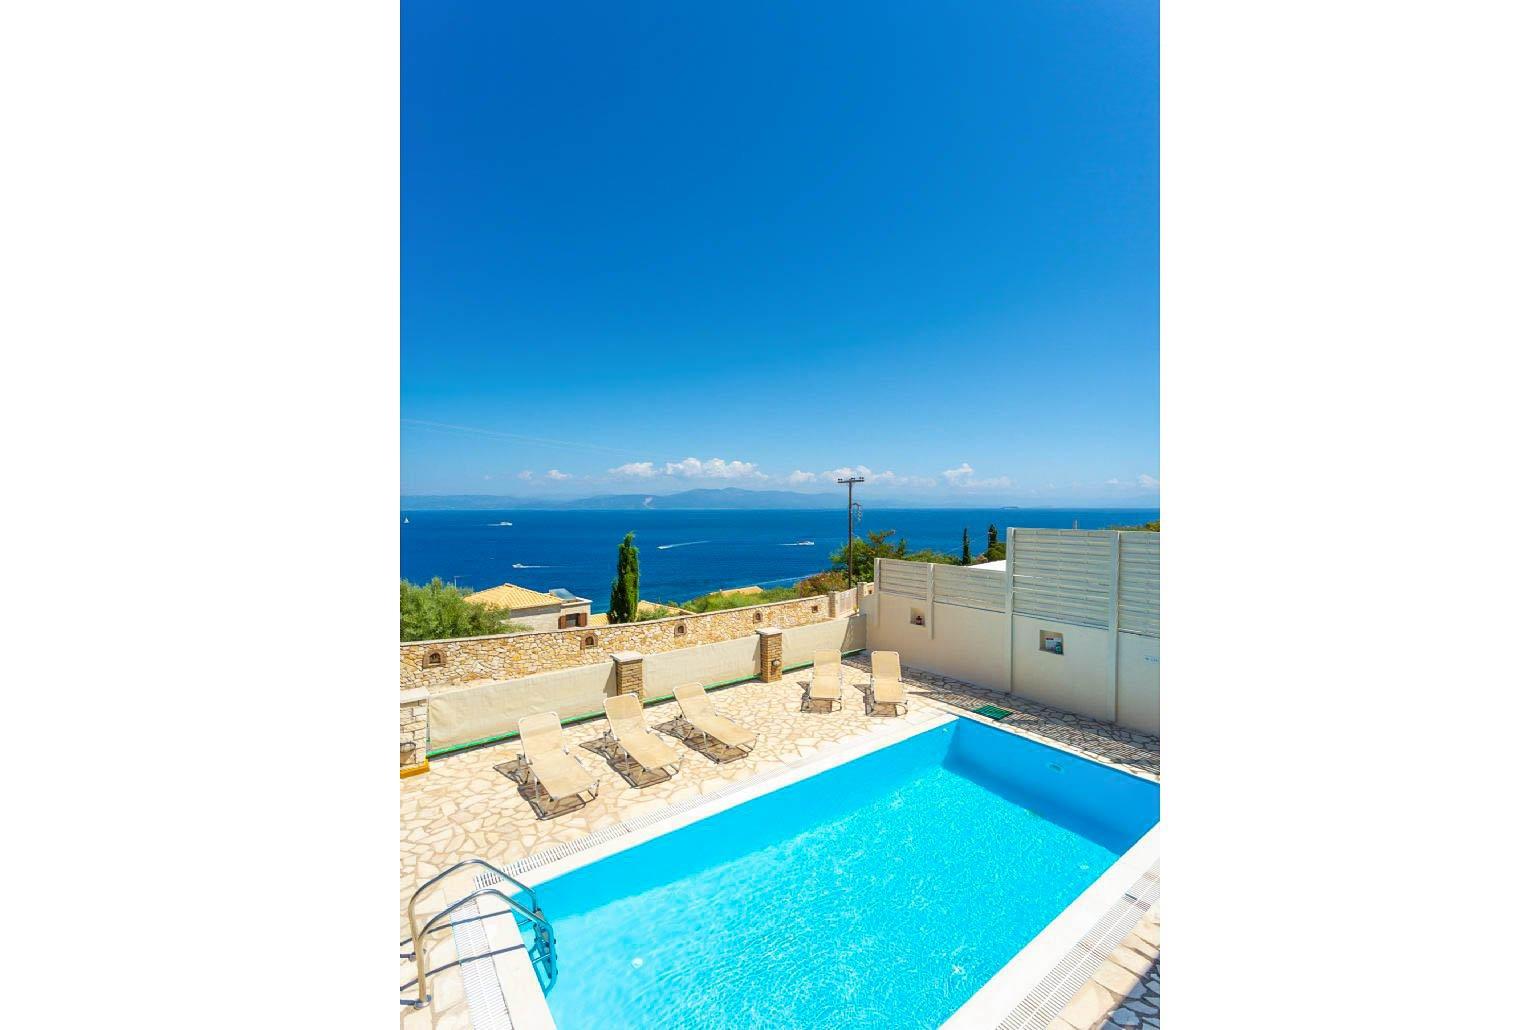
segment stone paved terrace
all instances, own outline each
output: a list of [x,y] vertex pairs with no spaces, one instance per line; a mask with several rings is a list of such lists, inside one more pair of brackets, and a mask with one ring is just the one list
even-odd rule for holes
[[[432,760],[430,773],[401,780],[400,934],[408,935],[405,907],[417,885],[456,862],[476,856],[502,866],[553,845],[576,840],[625,818],[638,817],[858,738],[892,719],[867,714],[861,686],[868,681],[870,662],[864,653],[845,658],[844,708],[830,713],[804,710],[803,695],[812,670],[791,672],[779,683],[755,681],[713,691],[709,696],[720,713],[758,734],[756,750],[743,759],[719,765],[683,745],[679,775],[644,789],[631,787],[591,746],[606,732],[603,718],[565,728],[569,746],[577,760],[600,780],[598,799],[581,808],[541,821],[514,783],[493,768],[521,756],[516,739]],[[1016,713],[996,724],[1026,735],[1045,739],[1111,765],[1157,779],[1159,774],[1159,739],[962,682],[905,667],[903,677],[911,698],[909,721],[916,721],[928,706],[956,714],[992,703]],[[435,1005],[419,1013],[403,1008],[403,1027],[411,1030],[460,1028],[469,1025],[462,994],[452,970],[435,978]],[[679,714],[672,700],[646,709],[647,724],[658,728]]]

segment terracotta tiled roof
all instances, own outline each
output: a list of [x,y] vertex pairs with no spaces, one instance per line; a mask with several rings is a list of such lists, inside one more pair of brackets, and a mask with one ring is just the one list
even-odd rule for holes
[[465,600],[498,609],[519,610],[529,608],[559,605],[562,600],[551,594],[532,590],[508,583],[471,594]]

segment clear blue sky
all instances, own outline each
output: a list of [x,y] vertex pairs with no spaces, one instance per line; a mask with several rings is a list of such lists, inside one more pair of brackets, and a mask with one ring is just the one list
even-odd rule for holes
[[406,0],[402,20],[402,492],[582,495],[727,486],[821,490],[841,467],[869,469],[867,496],[945,503],[1158,504],[1158,10],[1153,2],[798,3],[449,3]]

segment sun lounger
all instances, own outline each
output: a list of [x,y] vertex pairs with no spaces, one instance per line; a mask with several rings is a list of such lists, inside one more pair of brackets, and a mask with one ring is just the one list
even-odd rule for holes
[[829,649],[814,651],[814,670],[807,697],[812,701],[829,701],[829,710],[833,711],[836,706],[842,707],[843,699],[843,668],[838,650]]
[[699,682],[684,683],[675,689],[675,696],[681,715],[681,720],[686,729],[686,739],[701,744],[708,756],[719,762],[730,757],[742,757],[752,750],[756,739],[755,734],[725,718],[718,715]]
[[[872,671],[870,693],[873,704],[891,706],[895,715],[907,713],[906,690],[902,682],[899,653],[892,651],[875,651],[870,654]],[[904,713],[898,712],[901,707]]]
[[623,693],[604,700],[604,707],[608,725],[607,737],[623,754],[628,761],[618,765],[616,769],[634,781],[634,772],[643,771],[650,773],[663,771],[671,775],[677,772],[680,756],[673,747],[649,730],[644,720],[642,705],[634,693]]
[[552,804],[571,798],[579,798],[584,804],[597,797],[598,781],[566,750],[560,720],[554,711],[522,718],[518,723],[520,739],[530,778],[534,781],[537,818],[549,818],[553,813]]

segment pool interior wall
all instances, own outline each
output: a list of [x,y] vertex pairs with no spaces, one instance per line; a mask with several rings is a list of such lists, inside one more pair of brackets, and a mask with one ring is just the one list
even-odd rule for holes
[[1158,785],[998,729],[961,718],[554,878],[538,887],[541,906],[555,925],[561,977],[547,999],[559,1027],[756,1025],[933,1026],[944,1020],[1158,820]]

